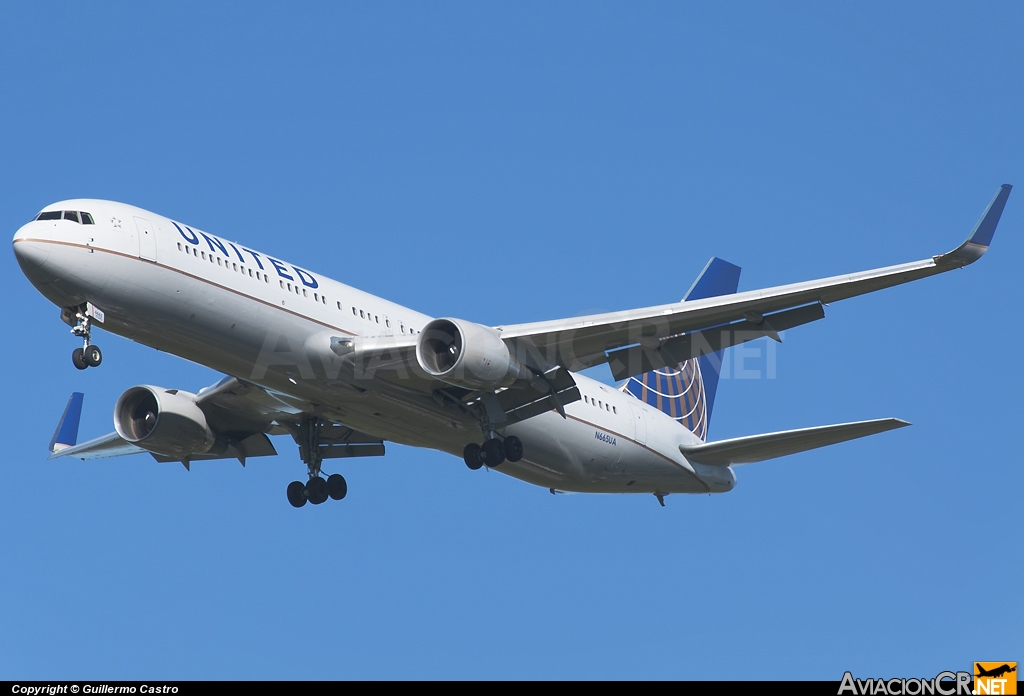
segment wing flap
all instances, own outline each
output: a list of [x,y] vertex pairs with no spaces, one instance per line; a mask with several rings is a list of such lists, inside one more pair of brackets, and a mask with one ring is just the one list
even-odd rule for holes
[[[188,456],[188,462],[226,459],[236,459],[244,464],[247,459],[265,456],[276,456],[277,452],[273,444],[265,433],[260,432],[245,436],[230,438],[225,442],[218,442],[210,452]],[[170,457],[154,452],[149,452],[156,461],[161,463],[182,461],[181,457]]]
[[677,365],[689,359],[716,353],[729,347],[739,345],[768,336],[779,342],[778,332],[783,331],[824,318],[824,308],[816,303],[802,307],[727,325],[663,339],[651,346],[641,344],[611,351],[607,355],[610,368],[614,379],[621,380],[653,370]]
[[714,442],[694,445],[680,445],[679,450],[689,461],[702,464],[722,466],[757,462],[780,457],[864,437],[911,425],[906,421],[895,418],[886,418],[784,431],[736,438]]

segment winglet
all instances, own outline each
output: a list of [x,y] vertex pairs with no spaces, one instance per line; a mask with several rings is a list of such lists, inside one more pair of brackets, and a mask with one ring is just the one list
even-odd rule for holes
[[948,253],[934,257],[936,264],[962,266],[970,264],[983,256],[990,244],[1011,190],[1012,186],[1004,183],[1000,188],[973,229],[968,239],[956,249]]
[[50,452],[55,453],[76,445],[84,397],[83,393],[75,392],[71,396],[60,420],[49,446]]

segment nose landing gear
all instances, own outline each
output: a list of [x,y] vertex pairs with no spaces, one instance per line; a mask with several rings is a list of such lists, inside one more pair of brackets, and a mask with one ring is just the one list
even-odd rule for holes
[[77,369],[83,370],[89,367],[98,367],[102,361],[102,353],[98,347],[91,344],[91,313],[97,311],[86,307],[81,307],[69,311],[74,311],[75,325],[70,332],[83,340],[83,347],[75,349],[72,354],[72,362]]
[[83,370],[89,367],[96,367],[100,365],[102,361],[102,354],[99,348],[94,345],[88,345],[84,348],[75,348],[72,354],[72,362],[77,369]]

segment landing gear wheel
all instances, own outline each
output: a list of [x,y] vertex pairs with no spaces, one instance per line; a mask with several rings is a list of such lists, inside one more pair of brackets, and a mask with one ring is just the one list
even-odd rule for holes
[[505,438],[503,443],[504,447],[506,460],[513,463],[521,460],[524,453],[524,448],[520,439],[515,436],[510,436]]
[[93,344],[84,349],[83,356],[82,356],[85,364],[90,367],[98,367],[102,361],[102,354],[99,348]]
[[299,481],[294,481],[287,486],[287,497],[290,504],[296,508],[301,508],[306,504],[307,500],[305,492],[305,485]]
[[343,476],[339,474],[331,474],[326,481],[326,486],[329,497],[335,500],[341,500],[347,495],[347,483]]
[[327,500],[329,496],[327,484],[325,480],[318,476],[310,479],[305,486],[305,494],[311,504],[317,505],[321,504]]
[[75,348],[72,354],[72,361],[75,367],[80,370],[85,370],[88,366],[84,359],[84,352],[82,348]]
[[472,470],[477,470],[481,468],[483,464],[481,457],[481,446],[475,443],[469,443],[464,449],[464,460],[468,468]]
[[505,461],[506,457],[505,448],[501,440],[495,438],[486,441],[482,447],[482,453],[485,464],[490,468],[495,468]]

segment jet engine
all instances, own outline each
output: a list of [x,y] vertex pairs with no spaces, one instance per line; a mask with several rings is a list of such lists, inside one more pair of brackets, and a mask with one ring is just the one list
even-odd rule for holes
[[416,354],[418,364],[426,373],[439,380],[462,388],[488,390],[511,386],[518,381],[529,383],[534,377],[533,371],[518,362],[510,353],[506,344],[494,329],[478,324],[457,319],[444,318],[431,321],[422,330],[417,343]]
[[192,455],[207,453],[217,440],[208,425],[204,413],[196,404],[194,395],[176,390],[166,390],[159,387],[143,385],[130,388],[119,397],[114,410],[114,427],[119,436],[128,442],[158,454],[176,458],[186,458]]

